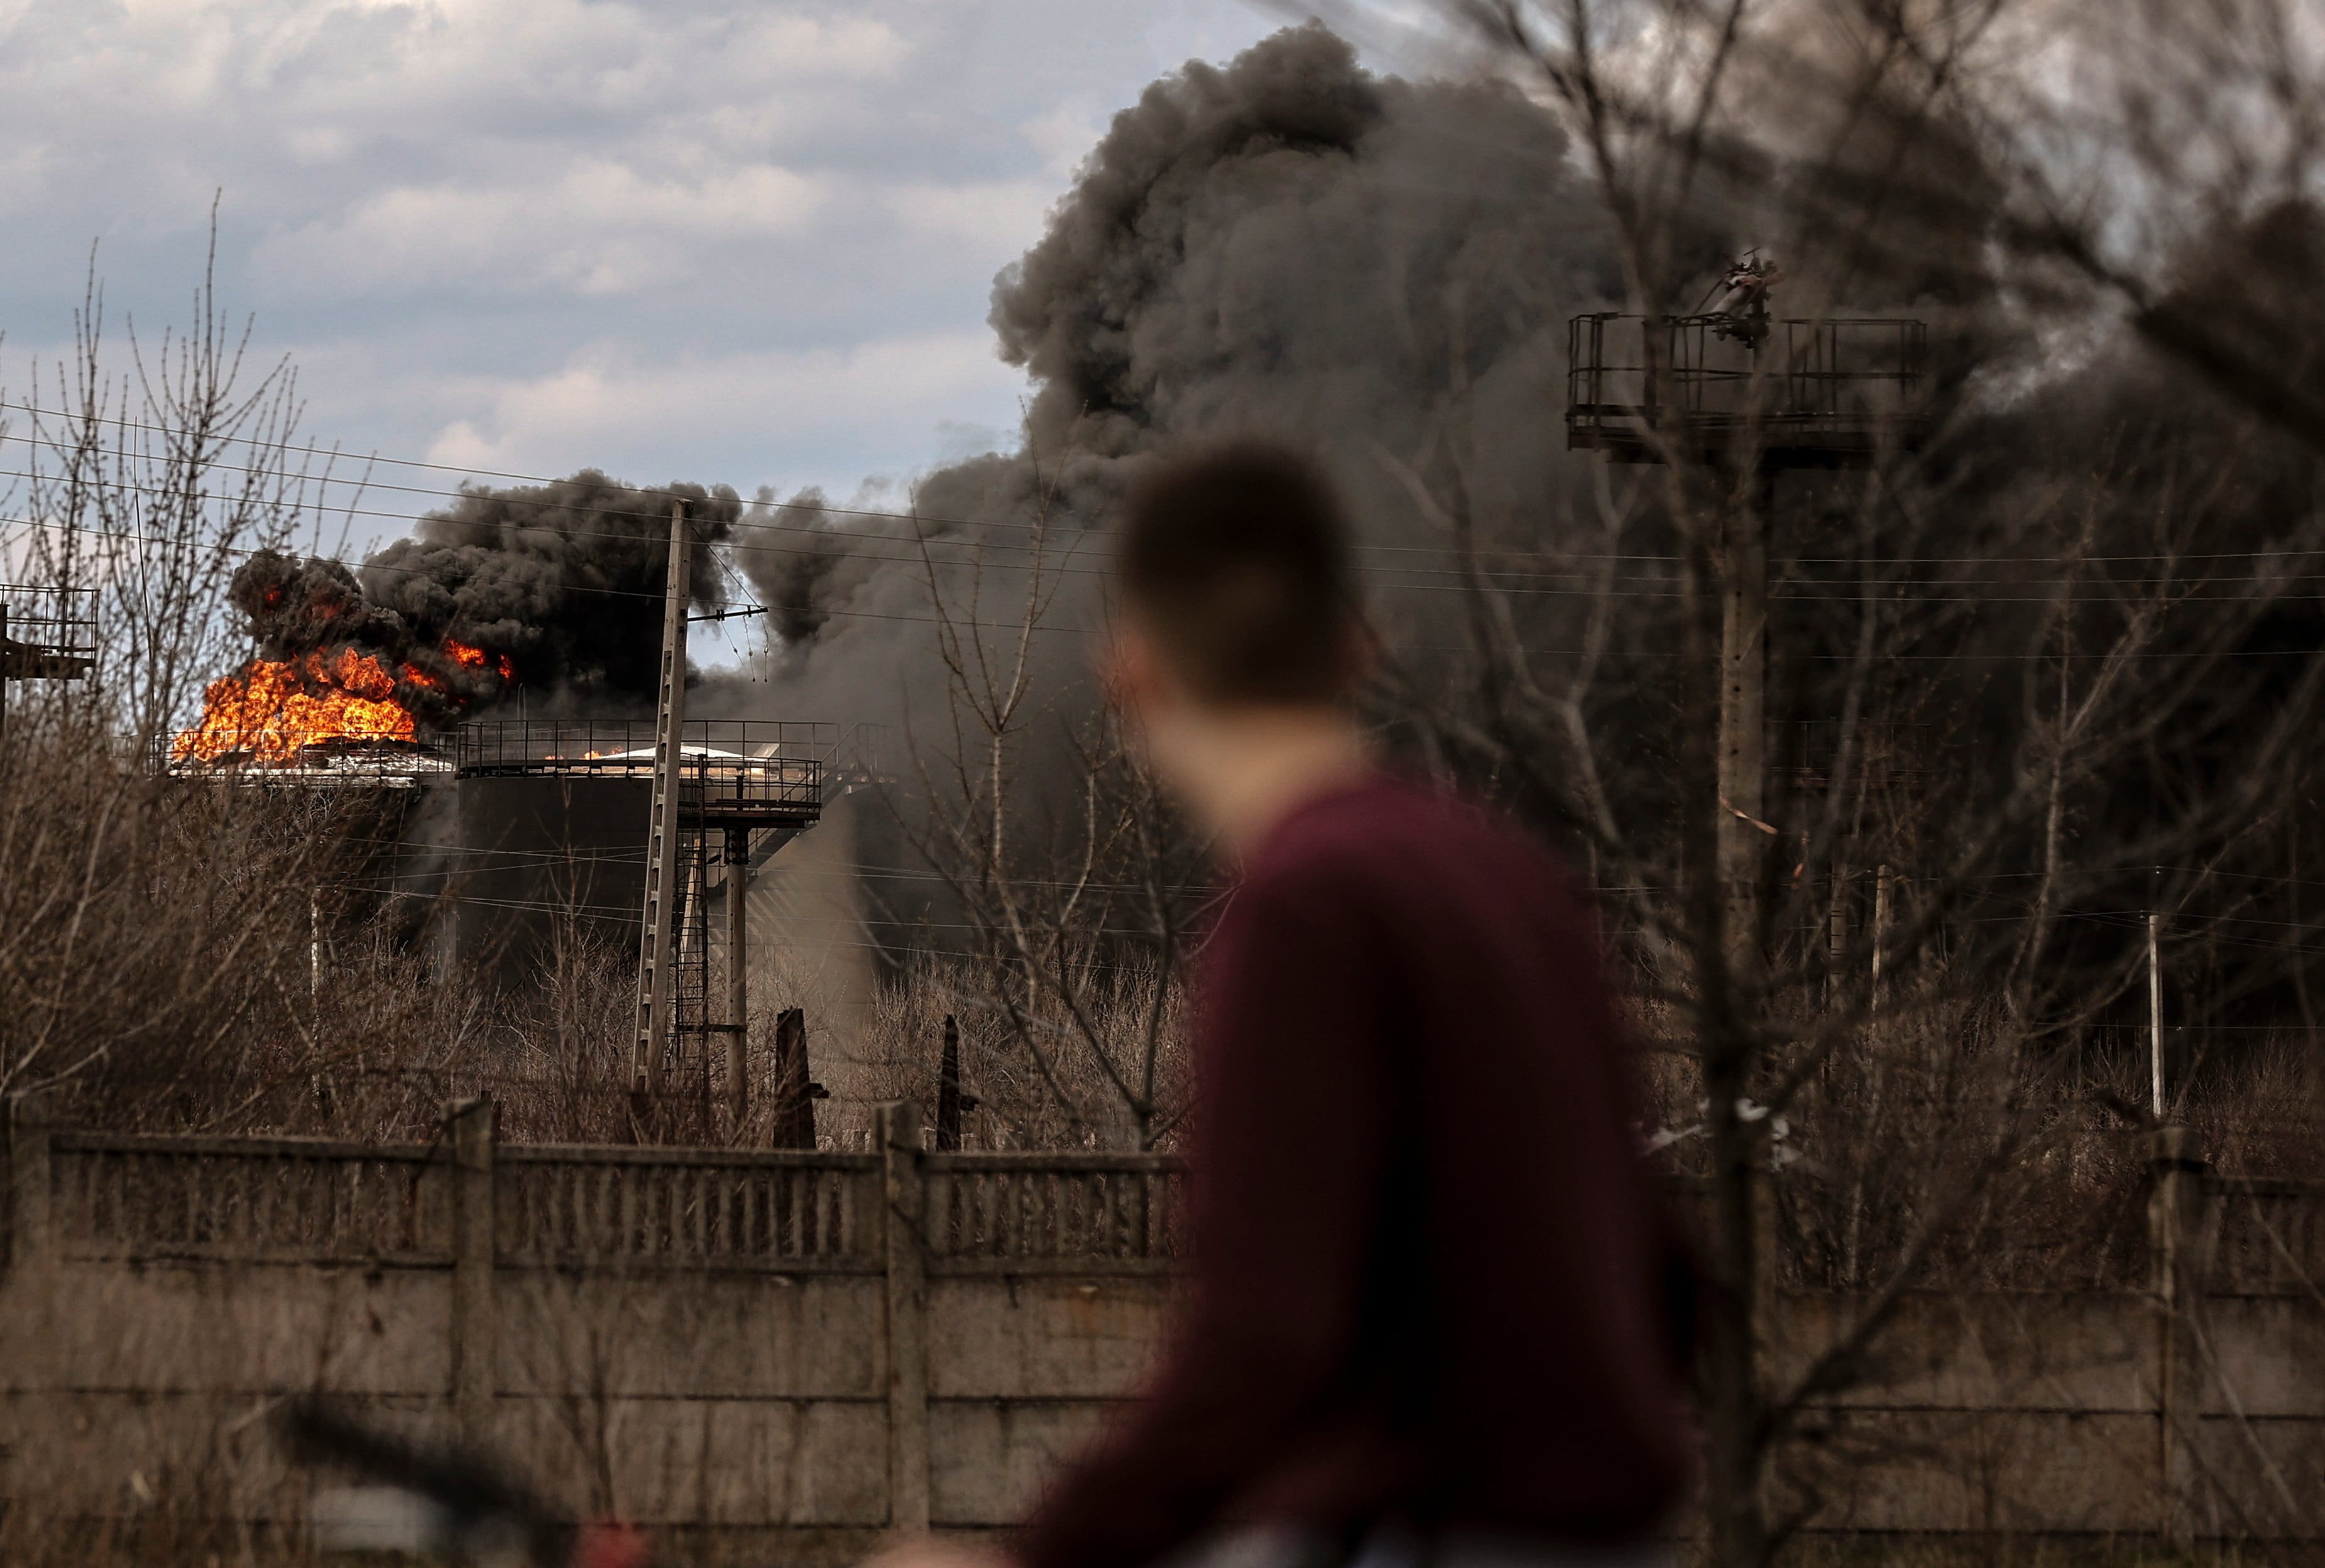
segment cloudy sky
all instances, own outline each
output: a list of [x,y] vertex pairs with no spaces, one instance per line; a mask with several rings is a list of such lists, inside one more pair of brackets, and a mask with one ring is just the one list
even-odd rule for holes
[[257,317],[256,348],[299,363],[312,434],[354,450],[535,475],[594,465],[642,483],[682,476],[783,491],[817,484],[841,493],[1009,439],[1024,383],[994,357],[985,318],[992,275],[1024,250],[1111,113],[1189,56],[1223,59],[1286,20],[1282,7],[1235,0],[870,0],[827,5],[722,0],[0,0],[1,377],[20,398],[32,364],[67,339],[92,241],[115,320],[133,311],[142,330],[185,318],[216,193],[225,301]]

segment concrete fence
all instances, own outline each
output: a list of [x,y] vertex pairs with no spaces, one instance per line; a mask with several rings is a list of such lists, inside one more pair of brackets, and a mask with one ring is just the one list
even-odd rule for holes
[[[336,1390],[394,1421],[491,1444],[576,1510],[621,1511],[709,1552],[816,1563],[846,1560],[893,1526],[989,1526],[1011,1520],[1137,1378],[1155,1342],[1178,1242],[1182,1169],[1161,1156],[922,1152],[917,1111],[884,1110],[874,1154],[498,1146],[486,1104],[466,1104],[428,1145],[139,1137],[49,1128],[16,1109],[9,1129],[8,1269],[0,1286],[0,1495],[20,1517],[127,1519],[153,1510],[296,1528],[311,1484],[274,1455],[264,1416],[288,1392]],[[2325,1191],[2209,1176],[2167,1133],[2150,1195],[2151,1288],[2120,1293],[1916,1296],[1848,1391],[1809,1411],[1784,1499],[1817,1499],[1820,1531],[2325,1539]],[[1770,1349],[1780,1369],[1796,1369],[1854,1324],[1866,1304],[1850,1296],[1793,1294],[1775,1302]]]

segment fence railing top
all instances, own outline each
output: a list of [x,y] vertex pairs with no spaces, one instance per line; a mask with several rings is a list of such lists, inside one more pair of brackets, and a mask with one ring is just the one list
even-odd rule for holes
[[985,1172],[999,1174],[1013,1172],[1141,1172],[1157,1174],[1181,1174],[1189,1168],[1186,1158],[1174,1155],[1108,1151],[950,1151],[923,1155],[923,1168],[940,1172]]
[[[58,1126],[48,1130],[50,1146],[60,1151],[417,1161],[449,1159],[448,1141],[375,1143],[294,1136],[251,1137],[129,1132]],[[732,1166],[869,1172],[880,1168],[883,1158],[876,1152],[655,1145],[496,1143],[495,1159],[508,1164],[567,1163],[658,1166]],[[1112,1172],[1184,1175],[1192,1168],[1187,1156],[1164,1153],[1070,1150],[970,1150],[922,1153],[923,1169],[949,1173],[1033,1173]],[[2200,1178],[2208,1191],[2260,1195],[2325,1196],[2325,1183],[2207,1175]],[[1659,1171],[1654,1178],[1660,1190],[1674,1195],[1697,1195],[1709,1191],[1708,1177]]]
[[[420,1161],[450,1158],[447,1141],[374,1143],[294,1136],[240,1137],[198,1134],[157,1134],[57,1127],[48,1130],[51,1148],[66,1152],[119,1153]],[[654,1145],[498,1143],[495,1147],[495,1159],[508,1164],[569,1163],[647,1166],[732,1166],[869,1172],[880,1168],[883,1158],[875,1152]],[[1179,1175],[1190,1168],[1185,1157],[1167,1154],[1088,1150],[978,1150],[925,1154],[926,1169],[961,1172],[1135,1172]]]
[[135,1133],[60,1128],[49,1131],[50,1148],[64,1152],[171,1154],[190,1156],[276,1158],[421,1162],[450,1158],[449,1146],[444,1143],[369,1143],[302,1137],[230,1137],[202,1135]]
[[495,1147],[495,1159],[506,1164],[583,1163],[600,1165],[774,1167],[867,1172],[878,1169],[882,1161],[877,1154],[823,1150],[736,1148],[713,1147],[505,1143]]
[[2203,1192],[2226,1196],[2274,1196],[2301,1198],[2325,1198],[2325,1182],[2283,1178],[2245,1177],[2207,1173],[2197,1178]]

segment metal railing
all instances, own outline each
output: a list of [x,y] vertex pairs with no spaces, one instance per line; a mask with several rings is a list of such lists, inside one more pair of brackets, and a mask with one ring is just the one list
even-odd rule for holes
[[97,650],[96,590],[42,585],[0,584],[0,678],[79,679],[94,662]]
[[[721,801],[816,807],[824,799],[827,765],[840,740],[840,726],[824,723],[696,719],[684,724],[681,736],[682,786],[690,804]],[[462,777],[520,775],[652,779],[654,762],[655,726],[652,721],[486,720],[463,724],[455,736],[452,761]]]
[[[1854,728],[1850,770],[1856,779],[1876,789],[1920,784],[1933,747],[1933,727],[1922,722],[1858,724]],[[1839,773],[1845,740],[1853,736],[1849,727],[1836,720],[1808,720],[1769,728],[1770,752],[1777,761],[1777,772],[1797,789],[1813,791],[1828,790]]]
[[1926,429],[1930,398],[1926,324],[1913,319],[1864,318],[1774,321],[1758,347],[1729,335],[1737,325],[1725,317],[1650,317],[1611,312],[1578,316],[1570,320],[1567,420],[1570,447],[1607,448],[1634,457],[1701,456],[1703,447],[1752,439],[1767,447],[1845,457],[1887,446],[1915,447]]

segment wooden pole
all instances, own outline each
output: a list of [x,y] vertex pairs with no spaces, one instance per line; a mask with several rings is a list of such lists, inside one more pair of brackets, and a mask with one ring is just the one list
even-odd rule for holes
[[659,1095],[664,1089],[666,1049],[673,996],[672,936],[678,865],[686,645],[686,607],[690,596],[690,551],[684,500],[673,497],[655,743],[653,798],[641,946],[633,1070],[633,1095]]
[[811,1149],[817,1148],[814,1102],[826,1093],[810,1077],[803,1010],[795,1007],[783,1010],[776,1017],[771,1078],[774,1104],[773,1148]]
[[2159,956],[2159,914],[2152,909],[2146,920],[2146,958],[2150,1008],[2151,1111],[2158,1126],[2162,1124],[2165,1105],[2164,1085],[2163,1001]]
[[954,1015],[944,1016],[934,1147],[941,1152],[959,1149],[964,1113],[959,1028]]

